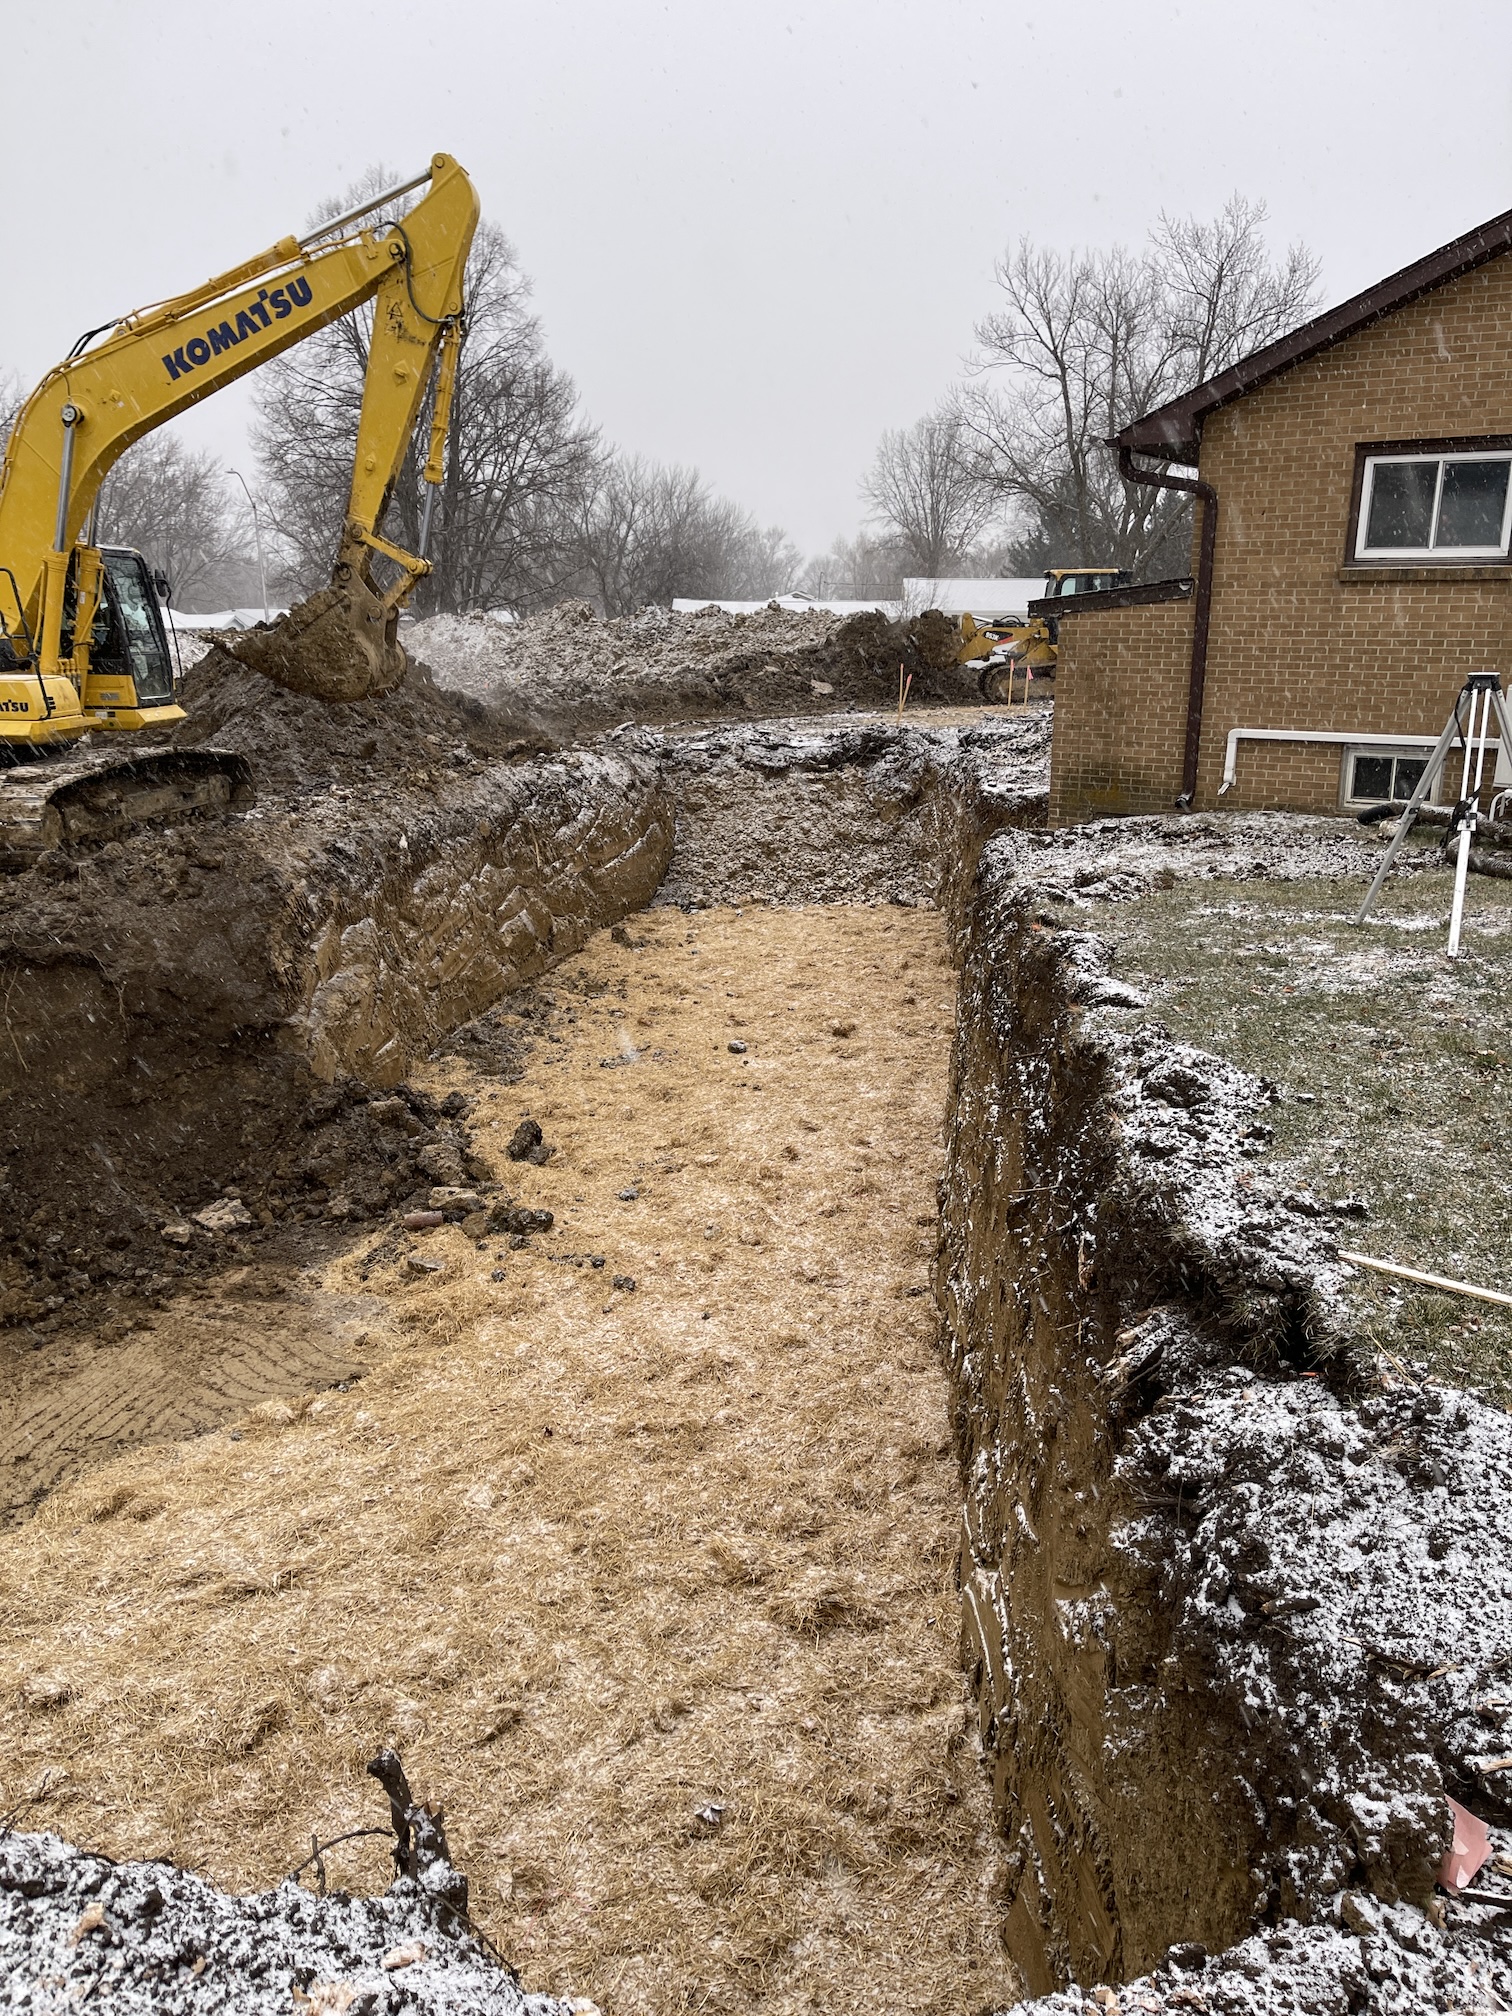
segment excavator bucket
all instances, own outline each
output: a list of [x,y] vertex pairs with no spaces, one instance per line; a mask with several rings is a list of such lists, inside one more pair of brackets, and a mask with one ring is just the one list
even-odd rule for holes
[[225,650],[240,662],[291,691],[336,703],[354,701],[387,693],[403,681],[408,661],[396,638],[397,619],[366,584],[354,576],[342,583],[318,591],[274,624],[223,641]]

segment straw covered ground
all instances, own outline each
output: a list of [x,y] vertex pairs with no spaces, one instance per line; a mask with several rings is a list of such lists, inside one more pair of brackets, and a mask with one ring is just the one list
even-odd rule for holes
[[[557,1214],[526,1249],[445,1229],[366,1242],[323,1270],[323,1289],[384,1298],[396,1343],[353,1388],[267,1402],[234,1427],[121,1458],[58,1491],[30,1524],[0,1535],[0,1807],[44,1792],[25,1820],[118,1855],[166,1855],[231,1887],[272,1884],[323,1838],[383,1817],[362,1763],[386,1740],[443,1803],[477,1918],[534,1986],[591,1996],[607,2010],[978,2011],[1016,1998],[996,1911],[1000,1870],[957,1658],[953,1570],[959,1493],[928,1284],[953,993],[939,918],[923,910],[825,909],[646,913],[619,945],[603,935],[551,979],[556,1015],[516,1084],[446,1061],[427,1082],[473,1094],[476,1139],[522,1202]],[[383,1886],[382,1844],[334,1849],[332,1880],[357,1889]],[[556,1151],[543,1168],[506,1162],[503,1145],[527,1111]]]

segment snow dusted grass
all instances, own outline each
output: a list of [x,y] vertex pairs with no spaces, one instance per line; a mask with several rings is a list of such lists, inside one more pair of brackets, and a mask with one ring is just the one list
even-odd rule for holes
[[[1422,1269],[1512,1292],[1512,1221],[1505,1208],[1503,1172],[1512,1143],[1512,885],[1472,876],[1463,957],[1445,958],[1451,874],[1431,867],[1389,886],[1372,921],[1352,926],[1366,884],[1352,879],[1225,885],[1188,881],[1099,915],[1096,928],[1118,945],[1118,973],[1150,994],[1152,1012],[1175,1034],[1276,1082],[1283,1096],[1270,1114],[1276,1172],[1328,1206],[1352,1196],[1365,1199],[1368,1218],[1339,1217],[1340,1245]],[[1425,1361],[1436,1376],[1480,1387],[1503,1405],[1512,1400],[1512,1311],[1363,1276],[1355,1290],[1360,1331],[1400,1359]]]

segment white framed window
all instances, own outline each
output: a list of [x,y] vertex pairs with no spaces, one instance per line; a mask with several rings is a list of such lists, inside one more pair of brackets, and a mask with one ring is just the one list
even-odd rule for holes
[[1512,447],[1454,452],[1411,451],[1364,454],[1353,557],[1357,561],[1399,562],[1506,558],[1512,526]]
[[1346,749],[1343,756],[1341,801],[1344,807],[1351,808],[1410,799],[1425,770],[1434,745],[1426,740],[1417,748],[1386,747],[1363,745]]

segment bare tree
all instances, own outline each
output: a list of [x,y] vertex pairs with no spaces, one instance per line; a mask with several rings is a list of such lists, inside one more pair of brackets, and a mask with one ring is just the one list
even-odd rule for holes
[[1063,565],[1118,565],[1143,576],[1184,565],[1189,506],[1186,499],[1123,481],[1106,441],[1134,418],[1191,388],[1304,319],[1316,307],[1318,262],[1300,245],[1274,263],[1262,238],[1266,209],[1235,194],[1214,221],[1160,219],[1143,254],[1114,250],[1066,255],[1022,241],[996,268],[1004,304],[978,326],[980,353],[973,378],[956,394],[956,411],[979,477],[996,491],[1004,517],[1017,513],[1025,537]]
[[20,376],[13,367],[0,367],[0,456],[4,452],[11,431],[26,395]]
[[734,543],[730,554],[729,595],[744,598],[773,597],[794,592],[803,570],[803,558],[784,529],[775,525],[764,527],[749,519]]
[[96,533],[101,543],[135,547],[168,576],[177,604],[190,609],[219,606],[228,589],[245,588],[245,560],[249,539],[229,496],[225,469],[212,454],[190,451],[167,429],[146,436],[121,457],[100,487]]
[[925,417],[906,429],[884,433],[871,469],[861,483],[861,495],[892,545],[901,550],[902,572],[937,578],[955,572],[999,507],[996,487],[984,479],[983,468],[964,440],[961,413],[945,410]]
[[[485,221],[475,235],[465,277],[466,329],[459,356],[445,472],[431,533],[432,571],[416,592],[418,607],[445,610],[535,605],[561,592],[580,498],[595,480],[600,458],[596,433],[580,419],[573,382],[547,358],[513,249],[501,230]],[[283,546],[291,589],[304,592],[325,581],[347,503],[372,323],[371,308],[340,318],[269,366],[260,378],[255,439],[273,519]],[[429,392],[385,520],[388,535],[412,551],[417,543],[431,405]],[[395,178],[381,165],[316,215],[316,224],[379,192]]]
[[674,597],[753,598],[788,592],[801,573],[801,558],[781,527],[761,528],[734,504],[711,493],[695,469],[654,464],[639,457],[618,457],[604,469],[596,489],[582,501],[577,537],[581,585],[606,615],[626,614],[648,603],[668,604]]
[[895,600],[900,596],[903,577],[910,569],[906,549],[892,537],[875,537],[864,532],[851,539],[837,536],[828,551],[809,560],[798,581],[803,592],[819,600]]

